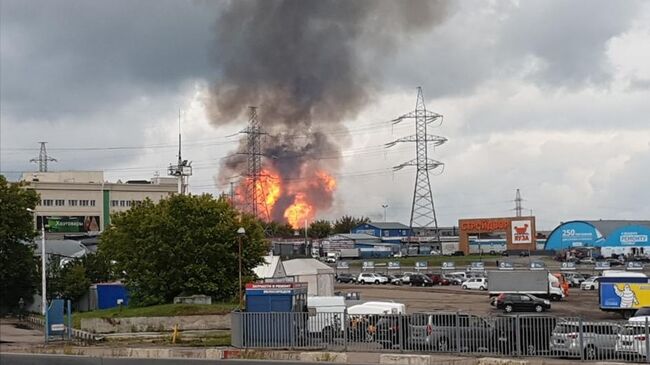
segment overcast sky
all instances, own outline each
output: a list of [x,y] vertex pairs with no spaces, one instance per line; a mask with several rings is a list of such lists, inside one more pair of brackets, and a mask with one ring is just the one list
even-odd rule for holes
[[[449,142],[433,151],[432,157],[445,163],[444,171],[431,179],[440,225],[456,225],[459,218],[513,215],[515,189],[520,188],[527,211],[537,216],[539,228],[552,229],[561,221],[576,219],[650,219],[650,2],[576,1],[463,1],[450,3],[436,25],[405,37],[384,58],[370,52],[365,58],[363,36],[356,47],[372,77],[373,89],[363,110],[345,122],[350,138],[342,138],[343,167],[335,175],[339,182],[334,208],[319,217],[335,218],[343,214],[364,215],[382,221],[382,204],[388,204],[388,220],[408,223],[415,173],[408,168],[394,173],[390,167],[415,157],[415,145],[401,145],[385,150],[383,144],[416,131],[407,121],[394,126],[388,120],[414,109],[417,85],[423,87],[427,108],[445,116],[443,125],[429,132],[447,137]],[[169,163],[175,161],[178,110],[182,109],[183,157],[194,161],[194,175],[190,181],[192,193],[220,193],[228,188],[215,182],[222,159],[236,149],[239,138],[230,136],[245,127],[246,120],[216,128],[206,115],[209,89],[220,80],[219,17],[228,3],[213,1],[152,0],[130,1],[42,1],[0,0],[0,132],[2,173],[14,179],[22,172],[37,168],[28,160],[38,155],[38,141],[47,141],[50,154],[59,160],[50,170],[104,170],[108,180],[147,179],[157,172],[164,175]]]

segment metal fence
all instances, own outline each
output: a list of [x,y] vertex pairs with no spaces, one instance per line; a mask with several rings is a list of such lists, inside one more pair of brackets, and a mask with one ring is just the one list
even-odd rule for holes
[[450,353],[498,356],[570,358],[582,360],[621,360],[633,362],[650,361],[650,328],[647,320],[635,322],[611,321],[586,321],[580,318],[557,317],[538,315],[500,315],[484,317],[469,314],[436,312],[405,315],[352,315],[345,313],[259,313],[233,312],[232,317],[232,345],[239,348],[303,350],[408,352],[413,353]]

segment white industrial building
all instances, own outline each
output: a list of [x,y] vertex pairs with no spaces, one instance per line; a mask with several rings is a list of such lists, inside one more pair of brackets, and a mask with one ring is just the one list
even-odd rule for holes
[[292,278],[294,282],[303,282],[308,283],[308,296],[334,296],[334,279],[335,273],[334,269],[315,259],[294,259],[292,260],[284,261],[283,264],[287,277]]
[[266,282],[281,281],[287,281],[287,276],[285,271],[284,266],[281,261],[279,256],[264,256],[264,263],[260,265],[253,269],[255,274],[258,279]]
[[110,214],[127,210],[133,205],[148,199],[156,202],[178,191],[178,179],[173,177],[155,177],[149,180],[138,180],[110,182],[105,181],[103,171],[57,171],[55,172],[29,172],[23,173],[21,181],[26,182],[26,188],[35,190],[40,196],[40,201],[36,208],[35,224],[39,230],[44,220],[47,237],[59,238],[68,233],[78,233],[99,232],[104,230],[110,222]]

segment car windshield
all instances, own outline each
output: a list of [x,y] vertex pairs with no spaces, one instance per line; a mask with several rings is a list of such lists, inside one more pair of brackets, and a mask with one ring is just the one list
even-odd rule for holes
[[639,316],[650,316],[650,307],[645,307],[641,308],[636,311],[634,316],[638,317]]

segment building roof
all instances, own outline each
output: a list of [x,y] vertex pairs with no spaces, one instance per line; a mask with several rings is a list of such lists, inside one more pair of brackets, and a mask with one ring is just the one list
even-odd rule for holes
[[357,228],[365,224],[375,227],[379,229],[409,229],[409,227],[408,226],[398,222],[369,222],[367,223],[363,223],[354,228]]
[[[82,257],[90,252],[88,248],[78,241],[70,240],[60,240],[46,239],[46,245],[45,247],[49,262],[50,256],[55,255],[62,257],[62,263],[73,258]],[[41,255],[41,239],[35,239],[33,244],[35,244],[34,255],[40,257]]]
[[306,275],[311,275],[323,273],[330,274],[334,274],[334,269],[315,259],[307,258],[309,259],[296,259],[285,261],[283,263],[285,270],[287,276]]
[[336,234],[329,237],[330,240],[342,239],[347,240],[370,240],[377,241],[380,239],[377,237],[369,234],[363,233],[344,233],[340,234]]
[[259,265],[253,269],[256,276],[261,279],[273,278],[275,271],[276,273],[277,266],[282,264],[279,256],[264,256],[264,263]]
[[624,226],[636,225],[640,226],[644,226],[650,228],[650,220],[585,220],[584,222],[588,223],[594,226],[604,237],[608,237],[613,231]]

